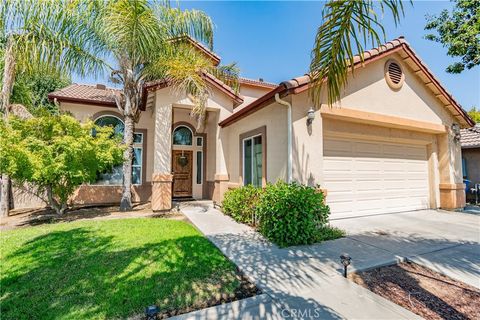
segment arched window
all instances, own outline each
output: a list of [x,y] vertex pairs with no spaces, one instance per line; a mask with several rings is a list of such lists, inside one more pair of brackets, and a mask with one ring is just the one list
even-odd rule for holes
[[188,127],[184,126],[179,126],[174,130],[173,135],[173,144],[176,145],[192,145],[193,135],[192,131]]
[[[142,184],[143,157],[143,145],[144,133],[134,133],[132,167],[132,184]],[[112,168],[111,172],[99,173],[96,184],[103,185],[121,185],[123,181],[123,166],[121,165]],[[114,135],[117,136],[123,137],[125,128],[124,123],[121,119],[113,115],[105,115],[96,119],[94,123],[99,126],[111,126],[114,130]]]
[[113,128],[114,129],[114,133],[115,135],[119,135],[123,137],[124,131],[124,123],[122,120],[115,116],[111,115],[105,115],[107,116],[102,116],[98,118],[95,120],[95,124],[102,127],[105,126],[109,126]]

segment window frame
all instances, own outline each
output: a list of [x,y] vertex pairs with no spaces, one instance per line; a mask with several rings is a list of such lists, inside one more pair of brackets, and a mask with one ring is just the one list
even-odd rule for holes
[[[245,185],[245,165],[244,161],[245,151],[245,145],[244,141],[251,139],[252,141],[252,151],[254,144],[254,138],[259,136],[261,137],[262,157],[262,165],[261,180],[262,182],[260,187],[264,187],[266,185],[267,173],[267,138],[266,125],[258,128],[244,133],[239,135],[239,141],[240,155],[239,159],[240,167],[240,173],[239,171],[240,181],[241,185]],[[252,182],[253,180],[253,160],[254,158],[252,153],[252,168],[251,166],[252,174]]]

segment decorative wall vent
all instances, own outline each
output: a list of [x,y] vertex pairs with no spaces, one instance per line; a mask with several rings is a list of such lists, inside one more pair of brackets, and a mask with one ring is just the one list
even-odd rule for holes
[[397,90],[401,88],[404,82],[405,78],[402,67],[401,66],[396,60],[391,59],[386,62],[385,67],[385,78],[387,83],[392,89]]

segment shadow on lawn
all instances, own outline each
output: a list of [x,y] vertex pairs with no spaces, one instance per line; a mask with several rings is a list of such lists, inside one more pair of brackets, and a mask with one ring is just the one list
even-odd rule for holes
[[213,250],[208,240],[200,236],[191,236],[137,246],[121,243],[111,236],[102,236],[87,228],[78,228],[66,231],[58,231],[39,236],[26,243],[18,250],[2,258],[4,262],[0,284],[0,298],[2,319],[90,318],[123,318],[141,313],[147,305],[156,304],[160,306],[162,311],[187,310],[192,307],[203,307],[208,300],[238,290],[239,280],[234,270],[218,251]]

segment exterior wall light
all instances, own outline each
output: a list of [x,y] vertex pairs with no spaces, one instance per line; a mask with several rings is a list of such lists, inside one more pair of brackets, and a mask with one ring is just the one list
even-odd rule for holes
[[351,261],[351,257],[346,253],[344,253],[340,255],[340,258],[341,262],[344,267],[344,272],[343,274],[346,279],[347,275],[347,267],[350,265]]
[[159,312],[159,307],[155,305],[150,305],[152,306],[148,306],[145,310],[145,319],[148,320],[156,320],[158,316]]
[[455,142],[459,142],[461,138],[460,127],[457,123],[453,123],[451,126],[451,130],[452,130],[454,136],[454,140]]
[[313,107],[309,107],[311,108],[307,111],[307,125],[311,125],[311,124],[315,118],[315,111]]

